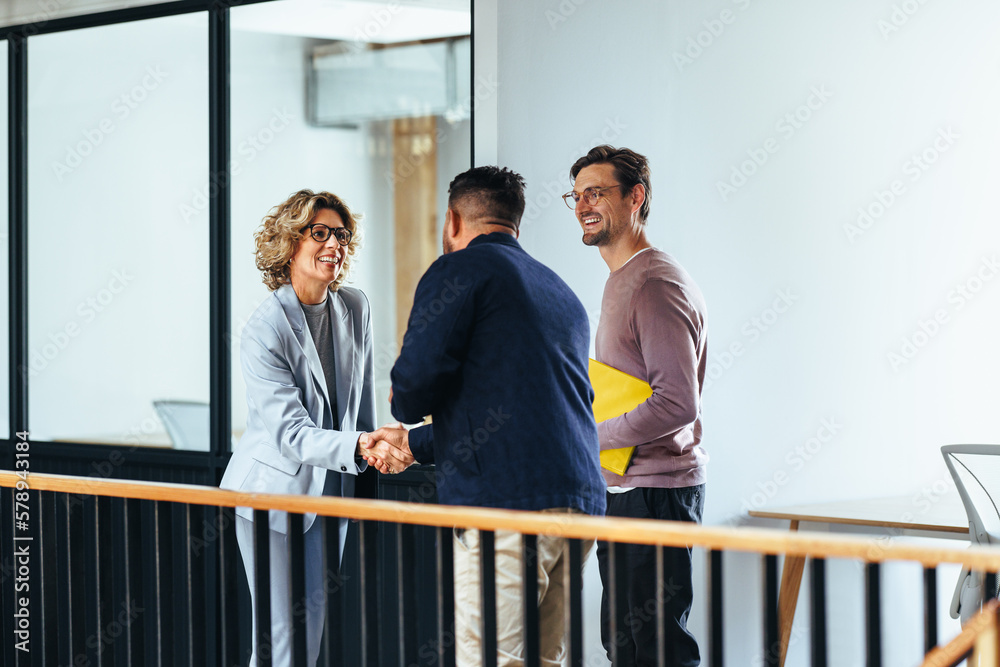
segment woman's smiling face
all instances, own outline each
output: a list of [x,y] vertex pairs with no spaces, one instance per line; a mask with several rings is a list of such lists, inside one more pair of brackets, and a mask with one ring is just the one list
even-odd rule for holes
[[[342,268],[344,259],[347,253],[347,247],[340,245],[335,234],[331,233],[325,242],[316,241],[310,234],[310,230],[306,229],[290,261],[290,276],[293,286],[305,288],[311,291],[318,288],[324,290],[337,279]],[[309,224],[324,225],[332,229],[345,227],[340,215],[331,209],[320,209]]]

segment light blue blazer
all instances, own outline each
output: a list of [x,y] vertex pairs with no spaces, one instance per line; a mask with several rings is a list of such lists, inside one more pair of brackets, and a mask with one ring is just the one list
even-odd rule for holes
[[[322,495],[328,472],[353,476],[367,469],[365,461],[355,462],[356,444],[361,433],[375,430],[376,413],[373,380],[374,369],[371,319],[368,299],[360,289],[344,287],[330,293],[327,301],[330,311],[336,373],[337,422],[333,418],[325,376],[299,301],[291,285],[284,285],[271,294],[252,315],[241,336],[241,365],[247,389],[248,413],[247,428],[236,447],[219,487],[251,493]],[[270,512],[270,529],[286,533],[287,517],[284,512]],[[342,476],[341,495],[353,496],[354,477]],[[237,508],[236,514],[253,521],[252,508]],[[316,514],[304,514],[304,527],[308,531]]]

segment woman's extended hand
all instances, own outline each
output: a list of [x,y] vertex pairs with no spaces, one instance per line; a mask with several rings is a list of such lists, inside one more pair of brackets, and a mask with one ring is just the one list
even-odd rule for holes
[[359,441],[360,454],[368,463],[384,474],[400,473],[415,462],[408,445],[408,431],[399,424],[394,424],[381,427],[375,431],[362,435]]

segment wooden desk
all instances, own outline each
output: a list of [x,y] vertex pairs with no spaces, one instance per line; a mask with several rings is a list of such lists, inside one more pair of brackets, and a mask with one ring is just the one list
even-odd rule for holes
[[[922,495],[808,504],[750,511],[748,516],[765,519],[789,520],[791,531],[797,531],[801,522],[887,529],[891,536],[919,533],[932,533],[934,537],[969,540],[969,527],[966,512],[956,491],[939,495]],[[805,564],[805,557],[785,556],[779,593],[780,667],[784,664]]]

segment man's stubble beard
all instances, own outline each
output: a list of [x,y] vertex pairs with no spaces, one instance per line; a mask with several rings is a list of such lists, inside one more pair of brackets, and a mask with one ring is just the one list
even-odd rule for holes
[[585,231],[582,240],[584,244],[591,247],[607,245],[614,241],[618,237],[618,233],[612,234],[613,220],[604,220],[604,224],[601,229],[594,233],[588,238]]

